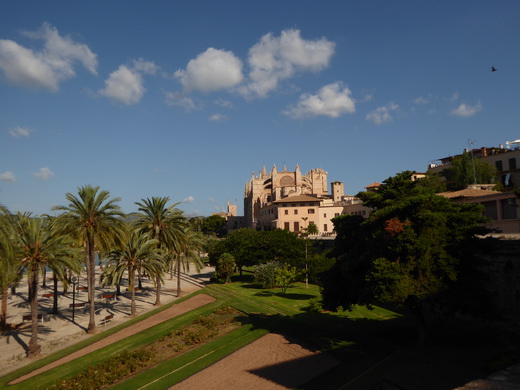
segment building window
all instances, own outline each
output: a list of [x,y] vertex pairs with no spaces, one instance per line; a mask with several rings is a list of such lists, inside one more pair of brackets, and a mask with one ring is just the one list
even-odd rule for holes
[[295,209],[294,212],[295,215],[299,214],[298,213],[298,209]]
[[323,217],[326,218],[327,216],[326,212],[325,214],[324,212]]
[[284,210],[284,214],[287,215],[289,214],[289,210]]
[[495,161],[495,165],[498,171],[501,172],[503,171],[503,163],[500,159],[499,161]]
[[294,222],[294,231],[297,232],[300,230],[299,226],[299,222]]
[[339,215],[339,213],[335,213],[335,217],[338,217]]
[[511,198],[507,199],[503,199],[499,202],[501,202],[502,215],[502,219],[516,219],[518,218],[517,214],[517,210],[516,199],[514,198]]
[[308,209],[308,214],[314,214],[315,212],[315,210],[313,209]]
[[328,231],[328,226],[329,225],[325,224],[323,226],[323,231],[326,232]]
[[286,230],[290,230],[290,222],[285,222],[284,225],[284,229]]
[[517,169],[516,160],[516,158],[510,158],[509,161],[509,168],[510,170],[514,170]]

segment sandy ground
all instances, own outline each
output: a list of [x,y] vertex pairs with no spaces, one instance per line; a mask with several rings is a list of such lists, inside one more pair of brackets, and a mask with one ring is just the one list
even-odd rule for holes
[[[52,281],[48,281],[46,288],[41,288],[38,295],[40,306],[39,312],[44,314],[44,322],[39,325],[39,338],[42,349],[42,356],[46,355],[80,341],[91,336],[86,334],[89,318],[88,310],[79,307],[74,310],[74,322],[72,322],[72,309],[68,306],[73,302],[72,285],[69,289],[69,293],[65,295],[61,294],[62,289],[59,285],[59,315],[50,314],[52,310],[53,298],[43,296],[52,292]],[[27,299],[27,284],[25,279],[17,289],[15,295],[10,295],[8,301],[8,315],[7,322],[13,324],[22,324],[18,329],[4,333],[0,337],[0,376],[33,361],[26,358],[26,350],[30,337],[30,321],[23,322],[23,316],[31,313]],[[96,287],[96,323],[99,330],[103,330],[130,319],[130,294],[124,287],[120,290],[124,293],[116,299],[103,299],[103,294],[115,293],[114,288],[106,288]],[[136,292],[136,299],[137,313],[140,314],[155,308],[155,291],[151,282],[147,279],[143,279],[143,291]],[[207,267],[199,273],[195,271],[187,273],[193,277],[183,279],[181,287],[183,295],[200,289],[203,285],[212,276],[214,269]],[[176,291],[177,281],[175,277],[171,279],[166,275],[165,283],[162,287],[161,303],[165,304],[176,299]],[[87,293],[81,290],[76,293],[75,303],[87,302]],[[114,315],[113,319],[105,325],[100,325],[103,319],[109,315]],[[86,281],[84,273],[79,280],[78,286],[86,286]]]
[[296,388],[340,363],[329,355],[318,352],[313,352],[303,347],[294,340],[279,334],[270,333],[263,337],[174,386],[170,389],[177,390],[222,389],[275,390]]

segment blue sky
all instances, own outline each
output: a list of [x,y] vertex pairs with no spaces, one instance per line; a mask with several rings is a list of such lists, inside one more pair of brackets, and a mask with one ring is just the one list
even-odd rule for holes
[[87,184],[96,185],[122,199],[120,204],[125,212],[136,211],[135,201],[154,196],[167,196],[189,215],[207,215],[224,210],[228,201],[238,204],[241,213],[245,183],[264,166],[293,169],[298,163],[304,173],[313,168],[326,169],[330,181],[343,181],[347,194],[355,194],[369,184],[404,170],[424,171],[433,160],[462,152],[470,139],[474,147],[495,146],[520,138],[519,94],[520,80],[520,2],[467,0],[453,1],[168,1],[18,1],[0,2],[0,203],[15,211],[49,212],[53,205],[66,205],[65,194]]

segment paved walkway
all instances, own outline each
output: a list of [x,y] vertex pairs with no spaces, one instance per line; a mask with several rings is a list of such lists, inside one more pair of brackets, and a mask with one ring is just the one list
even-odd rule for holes
[[16,384],[57,367],[63,364],[83,356],[119,341],[140,332],[150,328],[158,324],[202,306],[214,302],[215,298],[205,294],[199,294],[158,313],[107,337],[71,354],[42,367],[12,381],[8,384]]

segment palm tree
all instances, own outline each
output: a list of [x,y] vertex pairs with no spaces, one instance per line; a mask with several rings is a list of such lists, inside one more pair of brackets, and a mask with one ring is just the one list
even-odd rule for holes
[[150,239],[150,235],[135,230],[130,233],[120,249],[111,251],[108,256],[107,266],[102,274],[101,281],[102,285],[111,284],[119,284],[126,270],[128,274],[128,287],[131,293],[131,316],[135,316],[136,312],[135,297],[135,278],[136,274],[144,270],[147,274],[152,275],[161,274],[164,266],[157,246],[158,242],[156,239]]
[[[142,199],[141,202],[135,202],[139,207],[140,214],[135,223],[137,228],[141,231],[148,234],[153,238],[157,240],[159,249],[164,253],[176,251],[184,237],[185,233],[186,220],[181,211],[175,208],[179,203],[168,206],[167,205],[170,200],[169,197],[153,197],[150,199]],[[161,305],[160,301],[161,275],[156,275],[156,298],[155,305]]]
[[70,193],[66,193],[66,199],[71,203],[67,206],[57,206],[52,209],[65,212],[58,219],[62,230],[80,239],[85,250],[85,259],[87,274],[88,295],[90,306],[90,316],[87,332],[94,333],[96,328],[95,319],[95,256],[96,250],[107,249],[118,241],[124,226],[123,219],[124,215],[117,204],[121,200],[117,198],[109,199],[109,191],[99,191],[99,188],[88,185],[78,188],[78,197]]
[[190,264],[193,264],[198,272],[205,266],[199,255],[200,250],[203,245],[203,241],[199,232],[194,232],[185,228],[184,237],[180,242],[180,245],[177,246],[178,250],[175,257],[176,261],[177,287],[177,297],[181,297],[181,266],[184,272],[190,271]]
[[77,249],[73,247],[72,242],[68,236],[57,233],[54,225],[48,220],[40,218],[34,218],[29,214],[18,214],[16,220],[17,246],[16,244],[17,256],[21,260],[21,264],[27,272],[29,288],[29,299],[31,311],[31,337],[29,342],[27,356],[33,357],[39,354],[41,347],[38,343],[38,284],[39,274],[48,266],[52,264],[56,265],[60,263],[69,267],[74,267],[73,263]]
[[14,225],[14,219],[6,208],[0,205],[0,289],[2,297],[0,324],[0,328],[5,329],[7,325],[7,293],[10,286],[16,282],[18,274],[18,270],[17,263],[14,251],[14,240],[15,236]]

